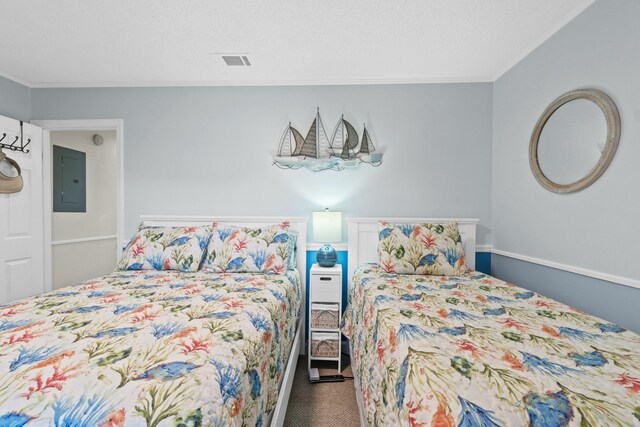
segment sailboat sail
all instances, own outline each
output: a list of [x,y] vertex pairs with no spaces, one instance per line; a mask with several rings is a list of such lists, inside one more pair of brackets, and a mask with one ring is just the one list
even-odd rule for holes
[[[301,147],[304,142],[304,138],[296,128],[290,127],[292,133],[294,138],[295,144],[295,148],[299,147],[300,145]],[[293,153],[296,150],[292,150]]]
[[302,156],[316,158],[329,158],[333,152],[318,110],[316,117],[309,130],[306,137],[301,145],[297,147],[293,154],[295,156]]
[[305,139],[304,138],[303,144],[296,148],[294,155],[298,156],[299,155],[316,158],[317,156],[316,134],[317,130],[317,118],[316,118],[310,128]]
[[366,128],[366,125],[364,128],[363,136],[359,152],[359,154],[370,154],[370,153],[375,151],[375,148],[372,143]]
[[318,125],[317,132],[317,146],[318,158],[329,158],[333,153],[330,142],[326,134],[322,120],[318,111],[316,120]]
[[347,121],[343,119],[344,126],[347,132],[347,137],[342,148],[341,159],[348,159],[352,157],[352,152],[354,148],[358,145],[358,136],[357,132],[353,126]]
[[284,132],[279,145],[278,152],[278,156],[290,156],[292,151],[291,148],[291,139],[290,124]]
[[335,153],[341,151],[342,147],[344,143],[345,132],[344,125],[344,120],[341,118],[338,122],[332,136],[331,140],[331,144],[332,154],[335,155]]
[[292,156],[296,149],[296,148],[301,146],[304,141],[304,139],[300,133],[294,128],[289,124],[286,129],[281,140],[280,145],[278,151],[278,156],[287,157]]
[[289,124],[284,132],[279,146],[278,153],[279,156],[290,156],[295,149],[295,145],[294,147],[291,135],[291,125]]

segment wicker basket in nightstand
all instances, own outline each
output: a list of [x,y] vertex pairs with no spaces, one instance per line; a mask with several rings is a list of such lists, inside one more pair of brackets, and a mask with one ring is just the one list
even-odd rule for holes
[[339,357],[340,347],[339,343],[340,335],[339,333],[312,332],[311,356],[313,357],[334,358]]
[[311,328],[330,329],[334,329],[339,328],[340,315],[339,314],[340,307],[338,303],[332,304],[311,303]]

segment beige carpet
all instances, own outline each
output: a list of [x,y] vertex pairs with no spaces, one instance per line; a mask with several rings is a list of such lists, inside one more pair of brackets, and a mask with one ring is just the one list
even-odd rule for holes
[[[332,426],[359,427],[359,414],[355,394],[353,379],[347,379],[343,382],[310,384],[308,380],[307,363],[306,357],[301,356],[298,362],[284,423],[284,427],[312,426],[317,427]],[[343,369],[342,374],[346,376],[353,376],[348,357],[343,355]],[[326,369],[319,365],[321,375],[331,375],[336,374],[335,363],[326,366],[333,366],[333,369]]]

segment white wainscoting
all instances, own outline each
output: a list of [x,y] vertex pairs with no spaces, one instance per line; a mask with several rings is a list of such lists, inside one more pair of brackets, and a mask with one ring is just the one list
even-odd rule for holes
[[75,284],[111,273],[118,263],[114,252],[117,245],[117,235],[56,241],[52,242],[52,288],[56,289]]

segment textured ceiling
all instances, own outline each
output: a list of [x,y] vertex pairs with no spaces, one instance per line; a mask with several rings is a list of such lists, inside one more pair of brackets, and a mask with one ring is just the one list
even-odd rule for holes
[[[593,0],[422,0],[418,1],[356,0],[224,0],[0,0],[0,74],[32,86],[231,85],[492,81],[588,6]],[[217,53],[247,53],[252,67],[227,67]]]

